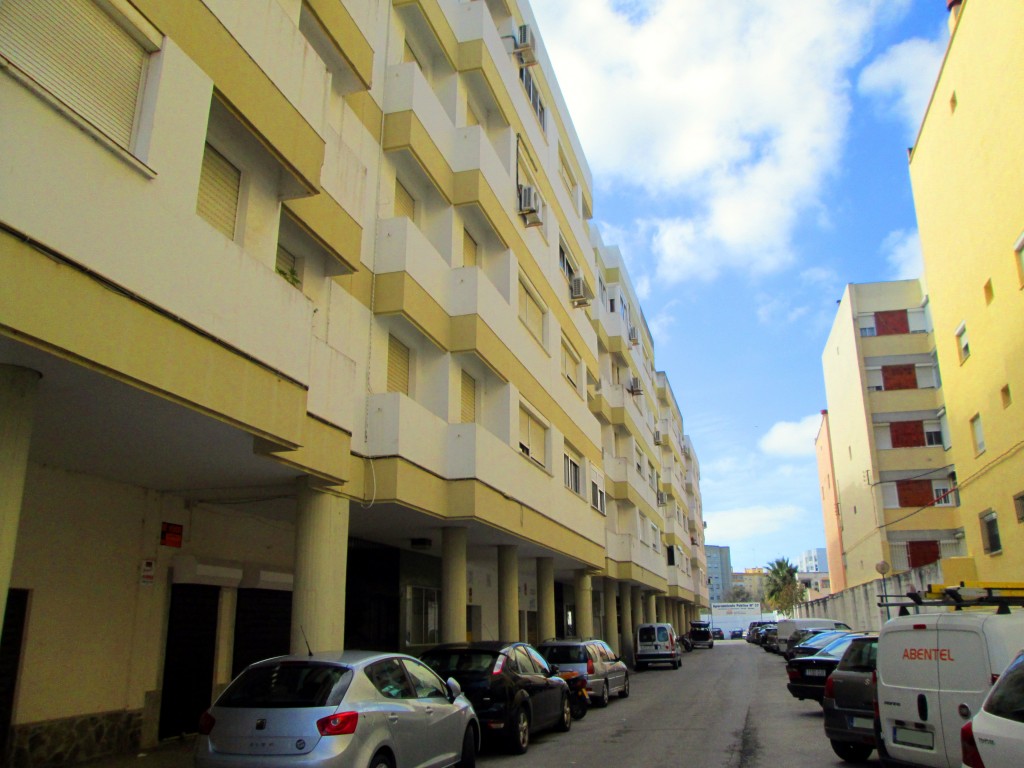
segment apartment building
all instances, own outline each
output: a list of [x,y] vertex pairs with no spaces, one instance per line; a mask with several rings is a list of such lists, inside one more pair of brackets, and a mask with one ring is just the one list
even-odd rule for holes
[[936,353],[942,369],[951,458],[956,463],[961,516],[968,558],[943,570],[947,580],[1019,581],[1024,570],[1024,281],[1024,140],[1019,128],[1024,113],[1024,6],[1011,0],[978,1],[949,2],[951,39],[910,159],[910,172],[924,259],[924,272],[932,307]]
[[[929,303],[917,280],[847,285],[822,356],[827,403],[827,429],[819,434],[819,463],[830,573],[841,573],[845,588],[877,579],[879,567],[900,571],[964,554],[963,534],[957,510],[956,475],[929,310]],[[827,433],[831,448],[824,452],[820,445],[822,435]],[[837,551],[842,559],[831,562]]]
[[707,545],[706,550],[708,569],[708,583],[709,595],[712,602],[723,602],[728,600],[733,586],[730,548],[726,546]]
[[822,421],[815,439],[816,462],[820,489],[825,538],[826,542],[824,564],[829,570],[831,585],[837,593],[846,588],[846,578],[843,549],[840,509],[837,495],[828,410],[821,410]]
[[529,6],[507,0],[178,0],[67,0],[59,4],[0,2],[0,134],[5,165],[0,184],[0,506],[0,594],[6,596],[0,713],[5,752],[24,765],[131,750],[195,729],[198,715],[237,671],[256,658],[304,649],[397,648],[414,653],[442,640],[602,635],[627,656],[636,622],[657,619],[682,623],[708,606],[698,461],[621,257],[591,229],[592,179]]

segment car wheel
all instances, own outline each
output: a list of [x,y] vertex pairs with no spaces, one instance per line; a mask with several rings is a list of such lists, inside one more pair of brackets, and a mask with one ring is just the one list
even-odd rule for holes
[[557,730],[561,732],[568,732],[570,729],[573,722],[571,707],[568,695],[564,695],[562,702],[561,715],[556,727]]
[[674,659],[672,664],[672,668],[678,670],[681,666],[681,661],[677,658],[675,659]]
[[853,763],[865,763],[870,756],[874,748],[868,744],[830,740],[832,748],[836,755],[845,761]]
[[379,753],[374,756],[369,765],[369,768],[394,768],[394,766],[390,756],[384,753]]
[[610,685],[608,679],[606,678],[602,687],[602,691],[600,697],[598,697],[595,703],[601,708],[608,706],[610,698],[609,689]]
[[471,726],[466,728],[463,739],[460,759],[457,764],[457,768],[475,768],[476,764],[476,737],[474,729]]
[[642,671],[646,669],[646,663],[636,663],[635,668],[637,672]]
[[624,679],[623,687],[618,694],[620,698],[628,698],[630,691],[630,685],[628,673]]
[[530,737],[530,717],[528,712],[524,708],[520,707],[515,710],[511,722],[512,728],[509,734],[509,751],[513,754],[524,754],[528,749]]

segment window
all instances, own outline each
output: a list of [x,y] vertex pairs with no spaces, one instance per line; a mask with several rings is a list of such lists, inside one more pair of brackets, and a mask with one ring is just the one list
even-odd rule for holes
[[541,98],[539,86],[528,67],[521,67],[519,70],[519,76],[525,90],[528,99],[539,121],[542,131],[545,127],[545,115],[546,111],[543,102]]
[[409,586],[408,613],[408,630],[410,638],[409,643],[413,645],[436,644],[439,640],[439,619],[440,591],[434,588]]
[[366,673],[377,690],[384,696],[391,699],[414,698],[414,692],[400,660],[396,658],[390,658],[377,663],[367,668]]
[[606,514],[606,492],[598,486],[597,481],[592,481],[591,486],[591,506],[602,514]]
[[122,148],[131,150],[140,95],[144,81],[148,54],[157,47],[151,42],[140,44],[141,33],[130,34],[128,27],[117,21],[93,0],[64,0],[58,3],[46,3],[35,0],[5,0],[0,5],[0,55],[37,88],[70,109],[75,115]]
[[477,256],[478,248],[477,243],[467,230],[463,230],[463,265],[467,267],[473,267],[477,265]]
[[538,300],[521,279],[519,287],[519,318],[539,343],[543,344],[543,310]]
[[519,443],[520,451],[542,467],[546,466],[546,428],[534,415],[524,408],[520,406],[520,430]]
[[656,524],[652,521],[649,521],[650,531],[650,537],[651,545],[656,552],[660,552],[661,550],[660,530]]
[[934,421],[924,421],[924,428],[925,446],[943,446],[943,441],[941,423]]
[[387,391],[409,395],[410,371],[410,352],[409,348],[393,336],[389,335],[388,348]]
[[577,389],[577,384],[579,365],[579,357],[570,344],[563,339],[561,351],[561,369],[562,374],[574,389]]
[[207,142],[204,149],[197,202],[197,213],[215,228],[231,240],[235,238],[235,233],[241,184],[241,172]]
[[985,300],[987,305],[992,303],[994,299],[994,291],[991,279],[988,279],[984,285],[983,289]]
[[655,470],[653,465],[649,460],[647,463],[647,476],[649,485],[652,490],[656,489],[656,482],[657,478]]
[[980,415],[975,415],[970,421],[971,430],[976,454],[982,454],[985,450],[985,445],[982,422]]
[[569,254],[568,250],[564,244],[559,242],[559,268],[567,280],[571,281],[575,276],[577,270],[573,259]]
[[416,202],[408,190],[400,181],[396,179],[395,188],[394,213],[395,217],[407,217],[411,221],[415,221]]
[[1018,522],[1024,522],[1024,492],[1014,495],[1014,503],[1016,515]]
[[580,494],[581,490],[580,457],[571,449],[567,447],[563,457],[564,481],[565,486],[575,494]]
[[299,264],[294,254],[278,244],[275,268],[276,272],[295,287],[301,287],[301,277],[298,270]]
[[461,376],[461,409],[460,418],[462,423],[474,423],[476,420],[476,380],[467,372],[462,369]]
[[962,322],[955,332],[960,361],[963,362],[970,356],[970,351],[968,335],[964,324]]
[[424,664],[418,661],[409,659],[402,660],[412,682],[417,698],[422,699],[432,698],[443,699],[448,699],[448,689],[438,676]]
[[1004,409],[1009,407],[1012,403],[1012,397],[1010,387],[1009,385],[1006,385],[1001,388],[1000,392],[1002,405]]
[[986,554],[993,554],[1001,551],[1001,545],[996,511],[988,510],[979,516],[980,520],[983,548]]
[[934,502],[934,506],[955,506],[955,496],[951,488],[947,485],[941,485],[937,483],[933,484]]
[[642,450],[638,442],[634,441],[635,463],[636,470],[640,477],[643,477],[643,455]]

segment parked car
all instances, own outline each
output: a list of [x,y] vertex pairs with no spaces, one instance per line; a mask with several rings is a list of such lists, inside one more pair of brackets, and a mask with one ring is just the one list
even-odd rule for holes
[[622,698],[628,697],[630,684],[627,666],[602,639],[583,640],[577,639],[552,639],[538,644],[537,649],[549,664],[556,665],[560,672],[576,671],[587,679],[587,687],[592,703],[602,707],[607,706],[611,695],[615,694]]
[[968,723],[961,728],[962,765],[966,768],[1017,768],[1024,759],[1024,681],[1024,652],[1020,652],[1000,676],[986,698],[981,708]]
[[711,630],[712,638],[716,640],[724,640],[725,638],[724,631],[720,628],[714,626]]
[[786,668],[789,681],[786,686],[794,697],[803,700],[809,698],[821,703],[823,701],[825,684],[828,677],[837,666],[842,656],[853,639],[863,635],[848,633],[838,638],[815,654],[795,658],[787,662]]
[[783,619],[778,622],[777,639],[778,652],[784,654],[788,651],[791,637],[797,630],[809,628],[823,628],[851,630],[849,626],[843,622],[826,618],[795,618],[793,619]]
[[695,648],[698,647],[713,648],[714,643],[714,639],[709,622],[703,621],[691,621],[689,635],[691,642]]
[[299,765],[313,767],[361,766],[399,768],[432,764],[447,766],[474,764],[480,738],[480,724],[471,704],[454,679],[444,680],[425,664],[405,654],[349,651],[341,653],[283,656],[248,665],[202,716],[194,750],[196,767],[245,766],[268,768]]
[[848,630],[814,630],[815,634],[807,636],[803,642],[791,647],[786,653],[782,654],[787,660],[801,656],[812,655],[832,642],[842,635],[848,634]]
[[674,627],[668,623],[646,623],[638,625],[636,633],[635,660],[635,669],[644,670],[649,664],[662,663],[667,663],[674,669],[678,669],[681,665],[682,644],[677,641]]
[[740,629],[733,629],[730,633],[730,639],[743,639],[744,635],[744,630]]
[[835,669],[825,680],[822,704],[824,712],[824,730],[834,752],[845,761],[859,763],[866,761],[876,746],[874,723],[874,710],[876,699],[875,675],[878,641],[876,635],[853,638]]
[[751,621],[746,634],[746,639],[748,643],[759,644],[760,638],[764,628],[774,622],[765,620]]
[[567,684],[534,647],[522,642],[483,641],[471,643],[456,643],[437,646],[419,657],[442,677],[452,677],[459,684],[476,711],[485,735],[504,740],[506,748],[514,754],[524,754],[529,746],[531,734],[553,727],[561,731],[569,731],[572,721]]
[[767,627],[763,633],[760,645],[765,652],[778,653],[777,636],[777,628],[774,624]]

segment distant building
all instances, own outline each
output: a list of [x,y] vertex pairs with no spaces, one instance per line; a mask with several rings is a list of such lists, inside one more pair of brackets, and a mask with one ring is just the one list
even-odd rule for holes
[[709,581],[708,586],[709,597],[712,602],[719,601],[724,601],[733,588],[730,547],[724,546],[706,545],[705,549],[707,558],[708,574]]
[[763,601],[764,595],[764,589],[765,569],[761,568],[748,568],[741,572],[733,573],[732,578],[733,588],[742,588],[754,599]]
[[798,559],[797,566],[799,572],[828,572],[828,567],[827,550],[823,547],[804,551]]
[[827,571],[807,571],[807,572],[800,570],[797,574],[798,581],[807,589],[806,600],[814,600],[832,594],[830,575]]

